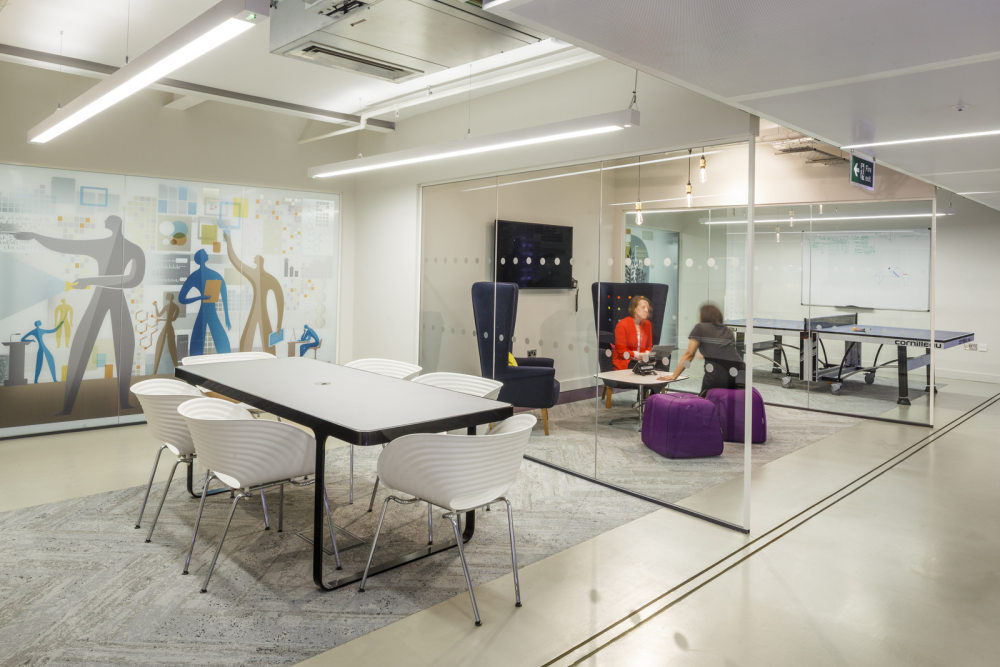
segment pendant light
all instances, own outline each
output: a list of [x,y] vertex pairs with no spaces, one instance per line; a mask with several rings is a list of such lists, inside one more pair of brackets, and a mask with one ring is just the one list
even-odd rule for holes
[[699,163],[699,172],[700,182],[704,184],[707,180],[707,162],[704,151],[704,148],[702,148],[702,152]]
[[641,156],[637,156],[637,195],[635,205],[635,224],[641,226],[643,223],[642,204],[640,195],[641,181]]
[[686,202],[687,206],[690,207],[692,206],[693,191],[691,180],[691,161],[692,149],[688,149],[689,154],[688,165],[688,178],[685,190]]

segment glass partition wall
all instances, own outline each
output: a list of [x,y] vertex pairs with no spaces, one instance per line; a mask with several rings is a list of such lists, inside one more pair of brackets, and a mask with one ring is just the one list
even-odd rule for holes
[[[660,392],[698,394],[705,363],[697,357],[679,382],[656,381],[643,392],[640,383],[669,376],[679,362],[702,303],[745,304],[745,266],[745,244],[704,223],[704,210],[724,203],[746,205],[748,152],[745,144],[679,151],[424,187],[423,192],[423,236],[420,362],[425,371],[451,371],[505,378],[504,400],[548,416],[548,436],[540,422],[528,448],[529,458],[664,504],[684,505],[700,514],[696,494],[734,479],[739,489],[726,504],[711,503],[711,517],[738,529],[742,514],[743,442],[720,442],[718,431],[684,436],[705,450],[687,458],[661,454],[668,434],[661,428],[642,435],[642,417],[650,396]],[[609,382],[602,375],[616,371],[612,362],[616,324],[629,316],[628,305],[631,294],[648,298],[656,325],[653,377],[625,372],[624,378]],[[538,393],[547,390],[522,379],[550,361],[559,384],[558,403],[542,410]],[[516,307],[511,308],[503,283],[518,282]],[[711,174],[703,182],[699,170],[703,151]],[[607,306],[612,293],[617,304]]]

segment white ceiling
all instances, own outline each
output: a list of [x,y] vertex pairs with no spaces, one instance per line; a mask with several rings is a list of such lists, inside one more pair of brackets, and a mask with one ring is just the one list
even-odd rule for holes
[[[1000,0],[758,0],[618,0],[508,0],[488,8],[496,14],[828,142],[834,146],[1000,129]],[[1000,136],[864,149],[886,165],[1000,210]]]
[[[6,0],[0,0],[0,47],[6,45],[119,68],[126,63],[126,54],[134,58],[160,41],[218,2],[218,0]],[[420,79],[395,83],[270,53],[268,21],[261,24],[170,75],[170,79],[291,104],[348,114],[365,114],[377,110],[375,116],[394,121],[396,104],[401,93],[428,90],[429,84]],[[566,44],[553,51],[502,72],[491,71],[483,75],[488,88],[508,85],[511,73],[525,81],[600,58]],[[447,99],[445,87],[438,75],[434,80],[435,98]],[[53,68],[57,65],[1,55],[5,59]],[[463,69],[457,76],[468,82],[468,72]],[[399,117],[408,114],[404,103]],[[420,106],[419,113],[435,106]],[[461,92],[468,95],[467,84]]]

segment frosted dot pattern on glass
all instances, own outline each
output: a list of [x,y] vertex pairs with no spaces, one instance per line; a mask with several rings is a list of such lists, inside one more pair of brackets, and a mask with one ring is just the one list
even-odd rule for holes
[[[627,256],[624,260],[624,265],[630,267],[632,264],[632,259],[628,257]],[[610,264],[610,259],[609,262]]]
[[526,264],[530,265],[531,263],[532,265],[532,259],[531,257],[527,257],[525,260]]
[[652,260],[648,257],[643,259],[643,265],[647,267],[651,266],[652,262]]
[[663,260],[663,263],[665,267],[669,267],[673,264],[671,258],[668,257]]
[[689,268],[691,268],[694,264],[694,262],[692,258],[687,258],[685,261],[685,266]]
[[546,262],[546,260],[543,256],[539,261],[540,265],[544,266]]
[[516,265],[519,263],[519,259],[516,257],[515,256],[512,260],[512,262],[515,266]]
[[504,339],[504,335],[499,333],[498,340],[502,342]]
[[728,372],[730,376],[734,378],[737,377],[738,372],[736,367],[730,367]]
[[605,355],[608,359],[609,358],[612,356],[612,350],[609,348],[605,350]]
[[608,266],[613,266],[614,262],[613,258],[608,257],[606,261]]
[[709,257],[706,261],[707,265],[710,267],[715,267],[716,263],[716,261],[714,257]]
[[505,265],[506,263],[506,259],[505,257],[501,257],[500,259],[500,263],[501,265]]
[[711,362],[706,362],[705,367],[706,374],[707,373],[712,373],[714,370],[714,366]]

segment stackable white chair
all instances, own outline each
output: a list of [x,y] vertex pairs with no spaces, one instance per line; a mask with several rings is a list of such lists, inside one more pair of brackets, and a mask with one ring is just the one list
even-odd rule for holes
[[477,627],[481,621],[464,552],[458,521],[459,514],[502,500],[507,505],[516,606],[521,606],[516,552],[511,504],[505,495],[515,482],[536,419],[533,415],[521,413],[498,423],[485,435],[416,434],[403,436],[389,443],[380,455],[378,462],[378,474],[388,487],[413,496],[405,499],[390,494],[385,500],[360,587],[363,592],[389,501],[405,504],[424,500],[447,511],[443,516],[451,521],[464,571]]
[[[379,358],[362,358],[343,364],[347,367],[370,372],[399,379],[409,380],[417,376],[422,369],[419,365],[391,359]],[[349,502],[353,504],[354,462],[354,446],[353,442],[350,446]]]
[[162,443],[157,452],[135,527],[139,529],[161,455],[166,448],[176,457],[154,517],[145,541],[150,542],[155,527],[177,467],[181,463],[191,464],[195,456],[195,448],[188,431],[187,425],[177,412],[177,407],[185,402],[202,396],[201,392],[193,386],[178,380],[163,378],[154,378],[137,383],[131,387],[131,391],[139,401],[149,427],[156,439]]
[[422,369],[419,365],[391,359],[379,358],[362,358],[343,364],[347,367],[354,368],[400,379],[409,380],[417,376]]
[[[217,363],[265,359],[275,359],[276,355],[263,351],[249,351],[247,352],[236,352],[198,355],[188,356],[181,359],[180,365],[185,366],[212,363]],[[255,417],[259,417],[265,411],[244,403],[238,403]],[[211,397],[222,398],[226,400],[232,400],[204,388],[199,387],[204,394]]]
[[[484,398],[491,399],[496,399],[503,386],[502,382],[487,378],[465,374],[450,372],[432,372],[415,377],[412,381]],[[370,500],[368,511],[372,511],[375,498],[379,485],[379,479],[377,476]],[[428,526],[429,530],[428,541],[432,543],[432,518],[429,510]],[[455,434],[465,434],[460,432],[451,431]]]
[[[244,408],[230,402],[211,398],[197,398],[180,405],[177,410],[186,422],[200,460],[207,469],[204,486],[190,546],[184,566],[184,575],[188,572],[209,485],[214,478],[237,493],[201,590],[205,592],[239,501],[258,491],[275,486],[279,486],[279,532],[283,527],[284,484],[302,485],[324,481],[303,479],[315,473],[315,438],[290,424],[255,419]],[[323,490],[328,524],[338,569],[341,564],[324,484]],[[313,535],[314,539],[324,539],[321,535]]]

